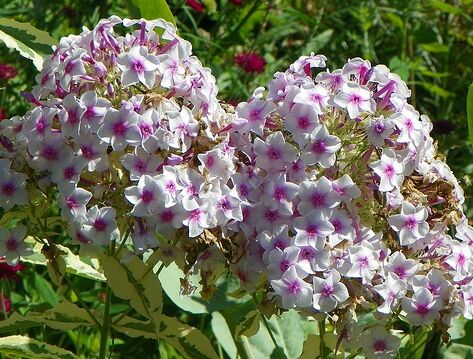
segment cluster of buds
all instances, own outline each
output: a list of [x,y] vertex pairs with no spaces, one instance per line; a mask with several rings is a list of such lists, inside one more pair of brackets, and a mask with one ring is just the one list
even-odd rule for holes
[[[39,197],[57,201],[63,221],[75,243],[100,250],[115,240],[127,244],[130,237],[138,254],[161,246],[162,254],[180,262],[175,253],[183,255],[187,266],[214,276],[225,262],[248,291],[262,291],[276,307],[327,316],[334,324],[340,337],[370,353],[395,354],[399,340],[388,332],[393,318],[402,318],[413,325],[436,324],[446,329],[451,318],[460,315],[473,319],[473,231],[462,212],[463,192],[449,168],[437,155],[430,134],[432,123],[406,102],[411,93],[404,82],[383,65],[374,66],[358,57],[333,72],[314,70],[324,68],[326,59],[323,55],[301,56],[285,73],[276,73],[267,90],[257,88],[249,101],[234,107],[218,103],[215,79],[191,53],[191,44],[177,36],[174,26],[161,20],[123,20],[113,16],[79,35],[63,38],[44,66],[31,93],[24,95],[35,107],[25,115],[0,123],[0,207],[7,211],[37,203]],[[12,265],[29,252],[23,241],[26,235],[48,234],[43,222],[26,221],[25,225],[0,229],[0,254]],[[386,326],[368,330],[357,328],[356,313],[373,310]],[[138,28],[121,37],[114,32],[118,26]]]
[[[402,80],[383,65],[372,66],[369,61],[358,58],[351,59],[341,69],[320,71],[314,76],[315,69],[325,67],[326,56],[313,55],[300,57],[285,73],[276,73],[265,96],[263,88],[257,89],[250,100],[236,107],[238,118],[246,120],[232,143],[243,160],[234,182],[238,195],[243,201],[243,221],[236,224],[245,237],[241,240],[245,258],[233,267],[244,287],[250,290],[263,287],[272,302],[284,309],[296,308],[306,313],[323,313],[336,324],[340,335],[346,339],[354,339],[353,314],[371,310],[386,323],[393,318],[402,318],[415,326],[437,324],[445,329],[453,316],[473,317],[473,230],[462,212],[463,192],[447,164],[438,157],[430,133],[431,121],[406,102],[411,92]],[[397,338],[383,331],[384,335],[362,335],[350,345],[362,345],[366,353],[396,353]],[[243,138],[247,142],[235,143]]]

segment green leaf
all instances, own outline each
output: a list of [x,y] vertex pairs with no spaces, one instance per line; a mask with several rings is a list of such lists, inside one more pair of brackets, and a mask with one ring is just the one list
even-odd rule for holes
[[445,12],[458,15],[462,14],[462,10],[460,8],[440,0],[431,0],[430,2],[430,6],[434,8],[443,12]]
[[74,304],[67,301],[62,301],[54,307],[43,312],[28,312],[23,316],[15,312],[7,319],[3,321],[0,321],[0,333],[3,333],[45,325],[54,329],[65,331],[74,329],[80,326],[93,326],[95,325],[85,309],[79,307]]
[[51,46],[57,44],[57,41],[46,32],[33,27],[30,23],[24,23],[8,18],[0,18],[0,40],[4,42],[8,48],[17,50],[21,56],[31,59],[38,70],[41,70],[44,56],[52,53],[52,49]]
[[473,347],[468,345],[452,343],[445,350],[441,350],[437,357],[440,359],[473,359]]
[[[82,258],[74,253],[67,247],[60,245],[55,246],[62,252],[61,256],[64,260],[66,266],[65,271],[68,273],[94,280],[104,282],[106,279],[104,275],[96,270],[92,265],[92,260],[87,258]],[[33,249],[33,254],[27,257],[22,257],[22,261],[33,264],[46,266],[48,262],[42,252],[44,245],[35,241],[32,237],[28,237],[24,241]]]
[[198,284],[199,280],[198,276],[191,276],[190,279],[197,287],[193,295],[181,295],[181,288],[180,281],[185,276],[181,269],[176,264],[171,263],[168,267],[164,268],[159,275],[159,279],[165,292],[172,301],[183,310],[196,314],[211,313],[215,311],[234,306],[236,304],[248,300],[248,296],[238,299],[230,297],[227,294],[233,292],[239,288],[239,280],[233,277],[220,279],[217,283],[217,288],[211,299],[207,301],[201,298],[199,293],[202,287]]
[[224,316],[218,312],[212,312],[211,326],[212,330],[217,340],[221,346],[223,348],[230,358],[237,358],[237,348],[234,341],[233,336],[229,328]]
[[312,334],[308,336],[308,338],[304,341],[302,353],[299,359],[309,359],[318,358],[320,354],[320,337],[321,336]]
[[[181,352],[185,358],[194,359],[217,359],[218,357],[209,340],[202,332],[195,328],[179,322],[176,318],[162,316],[160,324],[159,338],[165,341]],[[118,324],[113,325],[114,329],[131,337],[142,337],[152,339],[156,339],[156,332],[154,329],[154,324],[150,321],[142,321],[128,317],[123,317]]]
[[473,146],[473,82],[469,87],[467,98],[467,116],[469,135],[469,139],[472,146]]
[[393,72],[397,73],[401,78],[402,80],[407,81],[409,77],[410,69],[410,64],[407,62],[401,60],[398,56],[395,56],[390,59],[389,66]]
[[427,82],[422,82],[421,85],[427,90],[441,97],[449,97],[454,95],[450,92],[446,90],[435,84]]
[[35,287],[36,289],[44,300],[52,306],[56,305],[58,299],[57,294],[53,289],[49,282],[43,278],[43,277],[38,274],[36,274],[34,279],[35,283]]
[[449,47],[449,46],[437,43],[423,43],[425,44],[420,44],[420,48],[430,53],[441,53],[448,52],[450,48]]
[[308,41],[304,48],[303,54],[309,54],[312,52],[317,52],[321,50],[330,40],[333,34],[333,29],[329,29],[324,31],[312,38],[308,40]]
[[[162,308],[162,291],[160,283],[157,278],[152,269],[153,263],[150,265],[146,264],[138,257],[134,255],[130,258],[126,258],[123,263],[115,257],[103,255],[100,259],[101,264],[108,283],[115,295],[123,299],[130,301],[130,305],[139,313],[145,317],[153,321],[157,336],[159,333]],[[132,254],[128,252],[127,257]]]
[[179,350],[186,358],[195,359],[218,359],[218,355],[216,353],[207,337],[202,332],[195,328],[179,322],[176,318],[174,318],[163,316],[161,323],[160,337]]
[[76,355],[64,349],[24,336],[15,335],[2,338],[0,338],[0,353],[12,355],[23,358],[30,358],[35,359],[39,358],[56,359],[80,359]]
[[161,18],[168,21],[175,25],[176,23],[171,11],[165,0],[126,0],[126,3],[132,17],[137,18],[143,18],[148,20],[152,20],[156,19]]
[[247,314],[244,318],[241,319],[237,325],[235,332],[235,338],[237,339],[243,335],[247,337],[250,337],[254,335],[259,331],[260,327],[260,319],[261,319],[260,315],[259,310],[253,310]]

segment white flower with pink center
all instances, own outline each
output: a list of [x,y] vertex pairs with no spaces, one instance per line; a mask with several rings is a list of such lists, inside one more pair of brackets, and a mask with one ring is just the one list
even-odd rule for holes
[[287,270],[291,267],[295,267],[299,277],[303,278],[308,274],[300,268],[298,264],[298,261],[300,250],[298,247],[292,246],[286,248],[283,250],[276,248],[269,253],[267,267],[268,277],[271,281],[271,279],[280,279]]
[[60,196],[58,201],[59,205],[62,209],[61,214],[64,218],[74,221],[82,222],[87,219],[86,214],[87,211],[86,206],[92,197],[92,193],[82,188],[74,188],[70,193],[64,194]]
[[387,274],[385,281],[381,284],[374,286],[374,288],[376,291],[384,300],[383,304],[378,307],[377,310],[382,313],[387,314],[395,312],[395,311],[399,304],[401,299],[404,298],[407,291],[407,285],[405,281],[400,280],[398,276],[395,273],[391,272]]
[[322,211],[312,210],[305,215],[294,219],[293,226],[296,232],[295,240],[295,244],[299,246],[310,245],[319,242],[324,242],[325,237],[333,233],[334,227],[329,221],[327,216]]
[[319,126],[319,122],[317,113],[313,107],[305,104],[300,104],[296,103],[292,108],[290,112],[287,116],[284,122],[285,128],[291,133],[294,140],[299,146],[303,147],[307,143],[307,139],[316,127]]
[[142,141],[141,133],[138,124],[138,116],[135,112],[119,111],[112,108],[107,111],[104,122],[97,132],[98,137],[102,139],[105,143],[110,143],[113,149],[117,151],[124,150],[128,145],[137,146],[141,145]]
[[173,234],[176,230],[183,227],[183,221],[189,216],[181,204],[177,204],[170,207],[166,207],[160,202],[156,212],[152,217],[153,221],[155,224],[156,232],[165,235]]
[[125,197],[134,207],[130,213],[137,217],[141,217],[153,214],[155,213],[158,205],[158,201],[162,201],[164,197],[164,190],[160,184],[152,177],[148,175],[143,175],[140,179],[137,186],[127,187],[124,192]]
[[417,261],[413,259],[406,259],[405,254],[399,251],[396,251],[389,256],[388,263],[386,263],[384,268],[386,273],[392,272],[396,274],[400,280],[404,281],[408,281],[417,273],[419,269],[419,265]]
[[85,167],[87,167],[88,163],[83,157],[77,156],[69,156],[61,162],[53,169],[51,178],[58,186],[58,190],[62,193],[70,191],[75,188],[79,180],[81,174]]
[[417,241],[425,237],[429,231],[429,226],[426,220],[428,217],[428,213],[426,208],[421,206],[416,207],[412,204],[408,202],[403,202],[401,209],[401,213],[396,215],[391,216],[387,219],[390,225],[398,234],[399,239],[402,246],[412,245]]
[[206,228],[210,228],[212,223],[211,215],[212,215],[209,211],[209,207],[208,203],[205,203],[187,212],[187,218],[183,222],[189,229],[189,237],[193,238],[201,235]]
[[456,281],[461,281],[467,277],[471,277],[473,270],[473,252],[471,248],[467,243],[463,242],[459,242],[455,240],[450,241],[451,254],[444,260],[450,267],[454,269],[455,274],[453,280]]
[[413,106],[406,104],[401,112],[396,113],[390,117],[392,121],[400,131],[400,133],[397,139],[397,142],[402,143],[408,143],[413,142],[417,147],[420,143],[423,138],[422,128],[422,124],[419,120],[419,113],[415,110]]
[[378,253],[374,251],[373,246],[369,243],[364,240],[361,244],[354,246],[348,247],[349,257],[349,263],[345,263],[349,268],[346,274],[347,277],[357,278],[361,278],[363,284],[370,283],[374,275],[376,270],[380,267],[379,257]]
[[327,69],[326,71],[318,73],[315,80],[319,83],[327,86],[331,91],[336,92],[342,87],[342,85],[348,81],[348,76],[342,73],[342,69],[337,69],[332,72]]
[[328,242],[333,246],[335,246],[343,240],[347,240],[351,241],[355,236],[355,232],[351,222],[353,222],[346,211],[341,209],[334,209],[331,216],[330,215],[329,221],[334,228],[333,233],[329,234]]
[[118,238],[120,233],[119,232],[115,218],[116,210],[111,207],[105,207],[99,208],[96,204],[87,211],[87,220],[82,225],[82,231],[86,237],[98,245],[107,245],[111,241]]
[[442,300],[447,301],[450,293],[451,286],[449,281],[444,278],[443,272],[438,269],[434,268],[429,271],[428,275],[417,275],[413,277],[411,283],[412,289],[415,293],[422,288],[427,288],[431,292],[434,297],[437,296],[441,298]]
[[34,253],[25,245],[24,241],[27,229],[24,225],[19,225],[12,229],[9,229],[0,227],[0,256],[5,257],[8,265],[13,266],[17,264],[20,256],[27,256]]
[[325,109],[328,105],[328,103],[330,96],[328,90],[323,86],[319,84],[317,85],[310,84],[302,87],[300,92],[294,98],[293,102],[297,104],[308,104],[315,110],[318,115],[324,114]]
[[373,162],[369,165],[373,170],[380,178],[379,191],[384,192],[390,191],[396,188],[400,188],[404,180],[404,166],[402,162],[398,158],[393,150],[389,149],[383,149],[381,159]]
[[339,205],[340,201],[340,196],[332,188],[332,182],[324,176],[314,182],[312,181],[305,181],[300,184],[299,188],[298,195],[301,200],[297,207],[298,210],[301,215],[305,215],[312,210],[316,209],[316,210],[324,212],[326,215],[330,216],[332,209]]
[[242,210],[241,206],[241,202],[236,192],[235,188],[229,189],[229,187],[225,185],[221,184],[221,193],[218,198],[215,205],[215,213],[218,226],[219,225],[223,225],[231,221],[241,221],[243,218]]
[[341,140],[337,137],[329,134],[328,129],[323,125],[321,125],[314,130],[310,136],[307,144],[305,145],[304,150],[301,154],[301,159],[305,165],[310,165],[319,164],[321,167],[326,168],[333,166],[335,163],[336,158],[335,154],[341,148]]
[[398,355],[398,349],[401,344],[401,339],[395,335],[389,334],[384,327],[380,325],[364,332],[361,336],[360,343],[363,349],[363,353],[367,359],[383,359],[396,358]]
[[163,159],[155,154],[149,153],[141,147],[135,147],[134,152],[124,154],[120,159],[120,161],[125,168],[129,171],[130,177],[131,180],[135,181],[139,180],[141,176],[146,174],[153,176],[157,174],[158,168],[163,162]]
[[326,246],[324,241],[315,241],[309,245],[299,246],[300,250],[299,255],[299,259],[298,264],[301,269],[308,274],[314,274],[318,272],[326,271],[329,267],[330,263],[330,249]]
[[280,212],[286,215],[293,215],[293,207],[292,201],[297,195],[299,187],[297,184],[291,182],[287,182],[285,174],[282,173],[277,175],[267,182],[264,187],[264,193],[265,195],[263,203],[270,208],[274,210],[280,210]]
[[106,151],[108,147],[107,143],[103,141],[95,135],[91,134],[81,135],[76,143],[76,153],[80,156],[87,160],[88,165],[87,166],[89,172],[97,171],[102,172],[108,169],[108,159]]
[[220,148],[215,148],[211,150],[204,153],[198,154],[197,157],[202,165],[198,167],[201,173],[207,173],[210,178],[228,179],[232,173],[234,169],[234,165]]
[[163,198],[166,207],[171,207],[177,203],[177,198],[183,187],[178,180],[178,173],[176,168],[171,166],[163,166],[163,173],[155,176],[154,178],[156,179],[164,190]]
[[167,113],[168,118],[169,122],[169,128],[173,134],[173,142],[180,144],[180,148],[182,152],[186,151],[190,148],[192,141],[197,135],[200,127],[198,122],[194,118],[192,113],[190,109],[186,107],[182,107],[180,112],[175,111],[171,111]]
[[66,147],[62,134],[57,132],[53,132],[42,138],[38,138],[28,142],[28,150],[33,157],[31,166],[39,171],[43,171],[50,170],[54,168],[69,155],[69,147]]
[[40,137],[44,137],[51,133],[52,125],[54,117],[57,115],[58,111],[53,108],[43,107],[35,107],[32,112],[30,116],[26,119],[22,127],[21,133],[29,140],[34,140]]
[[285,141],[283,134],[279,130],[266,138],[266,141],[256,138],[253,145],[253,149],[256,155],[256,165],[261,168],[267,171],[280,171],[285,169],[295,161],[297,157],[297,151],[295,147]]
[[156,56],[148,53],[148,48],[144,46],[133,46],[128,53],[121,53],[117,58],[117,67],[122,71],[121,78],[121,82],[124,87],[132,85],[140,82],[150,89],[154,86],[156,78],[155,70],[158,69],[159,62]]
[[409,322],[416,326],[421,325],[430,325],[439,315],[439,311],[442,307],[442,300],[438,297],[434,297],[430,291],[426,288],[422,288],[413,294],[412,298],[402,298],[402,307]]
[[281,297],[282,303],[282,307],[286,309],[291,309],[295,307],[309,307],[312,301],[313,287],[298,276],[296,268],[293,266],[288,269],[279,280],[271,280],[270,283],[275,293]]
[[80,102],[85,110],[82,112],[81,128],[80,132],[88,131],[96,132],[99,128],[103,122],[104,117],[111,105],[110,101],[104,98],[97,98],[97,95],[95,91],[91,90],[86,92],[82,94],[80,98]]
[[4,159],[0,159],[0,207],[7,211],[11,210],[16,205],[24,205],[28,204],[28,193],[26,190],[26,183],[27,177],[25,174],[17,173],[11,170],[10,171],[11,161]]
[[324,313],[330,312],[349,298],[349,294],[347,289],[344,284],[340,283],[341,276],[340,276],[339,272],[333,269],[328,274],[325,278],[313,277],[313,287],[314,291],[313,298],[313,308]]
[[246,133],[253,132],[260,136],[263,136],[263,128],[266,122],[266,118],[274,109],[274,105],[269,101],[254,100],[247,103],[243,102],[238,105],[236,109],[237,114],[239,118],[244,118],[247,122],[239,130],[240,133]]
[[394,131],[395,124],[389,119],[384,118],[384,116],[380,116],[372,119],[369,121],[366,127],[366,132],[369,140],[374,146],[380,147],[385,144],[385,140],[389,138]]
[[80,125],[82,116],[85,110],[84,106],[76,97],[74,93],[70,93],[64,98],[62,103],[63,109],[59,112],[58,117],[62,125],[61,130],[66,136],[70,136],[74,138],[79,138]]
[[360,189],[356,185],[348,174],[344,174],[343,176],[333,181],[332,182],[332,189],[338,194],[342,202],[349,203],[353,199],[360,197],[361,193]]
[[334,97],[333,101],[335,105],[339,107],[347,110],[350,118],[353,119],[357,117],[360,113],[367,112],[372,113],[375,111],[376,107],[375,101],[371,98],[371,94],[370,90],[366,87],[353,82],[346,82],[342,87],[340,92]]
[[288,235],[288,225],[284,225],[271,232],[269,231],[263,231],[257,236],[257,240],[261,247],[264,252],[262,258],[265,263],[268,263],[269,259],[269,255],[273,249],[277,248],[283,251],[287,248],[294,245],[294,239]]

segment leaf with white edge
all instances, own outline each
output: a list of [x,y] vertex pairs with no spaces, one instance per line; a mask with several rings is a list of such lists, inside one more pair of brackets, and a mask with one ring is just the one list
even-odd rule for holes
[[160,337],[177,349],[187,358],[192,359],[217,359],[219,358],[207,337],[202,332],[195,328],[179,322],[176,318],[162,316],[161,324]]
[[85,309],[81,308],[74,304],[67,301],[62,301],[52,308],[43,312],[28,312],[23,316],[15,312],[7,319],[3,321],[0,321],[0,333],[4,333],[17,330],[46,325],[47,326],[54,329],[65,331],[74,329],[80,326],[94,326],[94,323]]
[[234,341],[233,336],[231,332],[224,316],[218,312],[212,312],[211,326],[212,330],[218,342],[228,355],[231,358],[237,358],[237,348]]
[[145,317],[153,321],[157,335],[159,334],[162,306],[162,290],[161,285],[152,269],[153,267],[144,263],[140,258],[128,252],[121,261],[115,257],[109,256],[101,256],[100,261],[102,267],[107,278],[107,282],[116,296],[129,301],[131,306],[139,313]]
[[[116,331],[126,335],[130,337],[143,337],[149,339],[157,339],[155,328],[154,324],[150,321],[143,321],[127,316],[123,316],[118,323],[112,325],[112,328]],[[116,315],[118,316],[112,319],[113,324],[121,315]]]
[[80,359],[76,355],[64,349],[24,336],[16,335],[0,338],[0,354],[15,355],[16,357],[38,359],[42,358],[51,359]]
[[[94,268],[91,264],[93,263],[93,259],[83,258],[75,254],[67,247],[60,245],[55,246],[62,252],[61,256],[64,260],[67,273],[98,281],[105,282],[106,280],[105,276]],[[44,245],[36,241],[31,237],[27,237],[24,242],[28,244],[33,251],[33,254],[27,257],[22,257],[22,261],[25,262],[37,265],[47,265],[48,261],[42,252]],[[86,262],[87,260],[90,264]]]
[[185,275],[179,267],[172,262],[168,267],[164,268],[159,275],[159,279],[165,292],[168,296],[177,306],[186,311],[196,314],[210,313],[221,310],[228,307],[232,307],[237,304],[248,300],[248,296],[237,299],[227,295],[239,288],[239,280],[233,277],[227,278],[222,278],[217,281],[217,287],[215,292],[209,300],[205,300],[199,295],[201,287],[198,283],[200,279],[198,276],[189,276],[190,281],[197,287],[193,295],[181,295],[181,288],[180,281]]
[[0,18],[0,40],[4,42],[7,47],[18,51],[20,55],[33,61],[33,63],[38,70],[41,70],[43,62],[43,57],[53,52],[51,46],[57,44],[57,41],[46,32],[33,27],[30,23],[25,23],[19,22],[13,19],[5,18]]
[[247,337],[251,337],[257,333],[260,327],[260,321],[261,317],[259,311],[260,310],[253,310],[247,314],[244,318],[238,322],[235,332],[235,339],[237,339],[243,335]]
[[126,0],[126,4],[129,10],[131,15],[135,18],[142,18],[152,20],[160,18],[164,19],[170,22],[175,25],[176,23],[171,11],[168,5],[165,0]]

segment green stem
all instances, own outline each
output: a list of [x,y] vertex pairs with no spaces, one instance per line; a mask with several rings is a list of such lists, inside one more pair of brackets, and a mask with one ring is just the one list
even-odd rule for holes
[[[259,312],[262,318],[263,320],[263,322],[267,330],[276,349],[281,356],[281,358],[285,358],[286,357],[279,346],[278,345],[276,340],[271,329],[267,320],[265,316],[260,312]],[[258,304],[258,303],[255,293],[254,295],[254,292],[252,296],[258,310],[259,311]]]
[[104,314],[104,319],[102,327],[100,333],[100,346],[99,359],[105,359],[108,347],[108,340],[110,328],[110,315],[111,293],[110,286],[106,286],[106,296]]
[[325,346],[324,343],[325,325],[325,319],[318,321],[319,327],[320,345],[320,358],[324,359],[325,358],[325,354],[324,350]]
[[84,308],[92,320],[98,327],[99,328],[101,328],[101,324],[99,322],[93,314],[88,307],[82,300],[80,296],[80,294],[76,289],[73,284],[67,273],[64,273],[64,277],[70,289],[73,291],[82,307],[83,308]]

